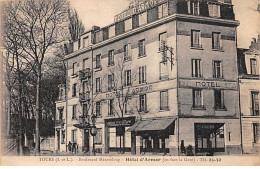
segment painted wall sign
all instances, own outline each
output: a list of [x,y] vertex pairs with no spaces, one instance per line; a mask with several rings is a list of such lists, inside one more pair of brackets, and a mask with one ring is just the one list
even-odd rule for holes
[[162,2],[166,2],[168,0],[146,0],[146,1],[140,4],[138,4],[135,6],[115,16],[114,19],[115,22],[119,22],[123,20],[128,17],[132,16],[132,15],[146,11],[146,10],[151,8]]
[[179,83],[179,87],[182,88],[196,88],[213,89],[224,89],[237,90],[238,84],[237,86],[237,82],[218,81],[214,81],[198,80],[188,80],[180,79]]
[[128,117],[124,118],[110,119],[105,120],[107,126],[109,127],[113,127],[126,126],[132,126],[135,122],[135,117]]
[[[144,85],[146,86],[135,87],[131,88],[125,91],[127,92],[131,95],[136,95],[143,92],[147,92],[152,90],[152,85]],[[110,92],[106,94],[106,98],[112,98],[116,97],[116,92]]]

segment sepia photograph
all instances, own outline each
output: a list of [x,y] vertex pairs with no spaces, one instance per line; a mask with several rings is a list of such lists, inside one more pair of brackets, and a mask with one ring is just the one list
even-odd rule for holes
[[260,0],[82,0],[0,0],[0,69],[0,93],[1,145],[0,165],[9,166],[49,165],[114,166],[160,166],[199,166],[241,165],[260,166],[260,120]]

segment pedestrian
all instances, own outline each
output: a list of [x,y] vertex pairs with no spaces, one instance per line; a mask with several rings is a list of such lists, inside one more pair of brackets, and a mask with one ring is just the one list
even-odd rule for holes
[[71,151],[72,149],[72,144],[69,140],[68,146],[68,150]]

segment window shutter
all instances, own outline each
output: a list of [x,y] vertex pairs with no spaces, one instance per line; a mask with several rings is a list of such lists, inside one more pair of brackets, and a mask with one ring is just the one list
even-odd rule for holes
[[141,68],[143,67],[139,67],[139,84],[141,84]]

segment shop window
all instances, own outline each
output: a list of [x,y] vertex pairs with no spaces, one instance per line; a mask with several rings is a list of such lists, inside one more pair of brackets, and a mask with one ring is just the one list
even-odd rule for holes
[[168,104],[168,91],[161,91],[160,94],[160,110],[168,110],[169,109]]
[[220,40],[221,36],[222,35],[218,32],[213,32],[212,35],[212,49],[215,49],[220,50],[221,48]]
[[96,90],[97,94],[99,92],[101,92],[101,79],[100,78],[96,78]]
[[193,108],[204,108],[203,103],[203,94],[202,89],[193,89]]
[[75,62],[74,64],[73,62],[72,69],[72,76],[77,74],[76,73],[77,62]]
[[96,103],[96,115],[97,117],[101,117],[102,116],[101,107],[101,102],[99,101],[97,102]]
[[224,90],[214,90],[215,100],[215,110],[226,110],[224,103]]
[[143,67],[139,67],[139,84],[146,83],[146,66],[141,66]]
[[259,123],[253,123],[253,143],[258,143],[259,141]]
[[251,92],[252,103],[251,104],[252,106],[251,111],[251,115],[254,116],[259,116],[259,115],[260,109],[259,111],[260,107],[259,104],[260,106],[259,94],[260,96],[259,92]]
[[102,144],[102,129],[100,128],[97,129],[97,134],[94,139],[95,144],[99,144],[98,145]]
[[202,48],[201,41],[200,43],[201,40],[200,35],[201,37],[201,32],[198,30],[192,30],[191,33],[191,47],[196,48]]
[[76,97],[77,95],[77,84],[76,83],[72,85],[72,97]]
[[72,130],[71,133],[72,134],[71,139],[72,143],[76,143],[77,141],[77,130]]
[[89,46],[89,37],[88,36],[84,38],[83,39],[83,46],[84,48]]
[[76,119],[77,107],[77,105],[73,105],[72,108],[72,119]]
[[144,40],[140,40],[138,44],[139,53],[139,57],[145,57],[146,52],[145,47],[145,40],[143,39]]
[[147,24],[147,12],[146,12],[139,14],[139,25],[142,25]]
[[113,90],[114,78],[113,74],[109,75],[108,76],[108,91],[112,91]]
[[63,130],[61,134],[61,144],[65,144],[65,131]]
[[131,70],[127,70],[124,72],[125,78],[125,86],[131,86]]
[[108,99],[108,116],[114,116],[114,99],[110,99],[109,101]]
[[130,43],[126,45],[124,45],[124,61],[128,61],[131,60],[131,44]]
[[110,66],[114,65],[114,50],[112,50],[108,52],[108,66]]
[[251,73],[253,75],[257,75],[257,64],[256,59],[250,59],[250,63]]
[[159,5],[158,8],[158,17],[159,19],[164,17],[168,16],[168,5],[166,2],[165,4]]
[[223,78],[222,73],[222,62],[220,61],[213,61],[213,78]]
[[101,54],[97,55],[96,56],[96,69],[102,68],[101,67]]
[[142,112],[146,112],[147,110],[147,105],[146,94],[143,94],[139,96],[139,111]]
[[202,74],[201,71],[202,73],[201,68],[201,59],[192,59],[192,77],[202,77]]

